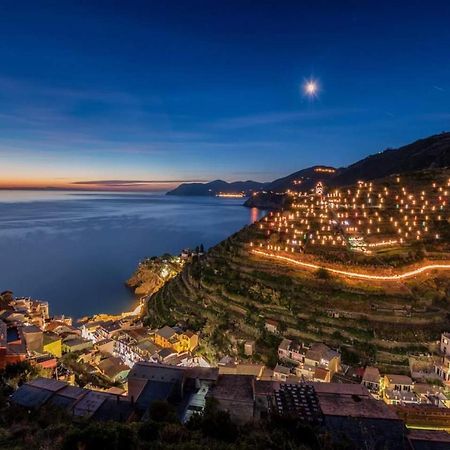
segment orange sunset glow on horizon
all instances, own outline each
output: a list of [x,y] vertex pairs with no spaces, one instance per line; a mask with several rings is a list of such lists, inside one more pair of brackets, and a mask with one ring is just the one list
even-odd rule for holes
[[185,180],[89,180],[66,179],[62,178],[58,179],[51,178],[47,179],[16,179],[0,178],[0,190],[71,190],[94,191],[164,191],[172,189]]

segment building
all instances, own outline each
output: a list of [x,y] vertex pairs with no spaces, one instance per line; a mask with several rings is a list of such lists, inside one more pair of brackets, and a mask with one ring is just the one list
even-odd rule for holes
[[42,368],[46,370],[49,376],[51,376],[54,370],[57,366],[57,358],[50,354],[43,354],[45,355],[40,355],[35,357],[33,360],[35,364]]
[[125,364],[131,367],[138,361],[147,361],[158,362],[157,352],[162,349],[152,341],[147,328],[141,327],[141,328],[122,330],[114,336],[114,341],[113,355],[121,358]]
[[430,405],[408,404],[410,405],[398,405],[392,406],[392,410],[404,421],[407,426],[411,428],[434,429],[441,429],[450,432],[450,408],[442,408]]
[[299,384],[282,383],[275,385],[273,391],[269,394],[272,397],[270,406],[272,414],[283,415],[291,417],[295,416],[303,421],[312,425],[317,425],[323,423],[323,417],[319,409],[317,396],[313,386],[303,383]]
[[278,356],[280,360],[289,360],[298,363],[304,363],[305,353],[306,349],[302,345],[295,343],[291,340],[284,338],[280,344],[278,348]]
[[130,399],[136,406],[143,418],[147,417],[152,403],[158,400],[162,400],[174,403],[179,402],[183,399],[185,382],[185,370],[176,366],[163,365],[145,362],[137,362],[130,371],[128,377],[128,395]]
[[437,431],[433,430],[425,430],[411,429],[408,434],[408,442],[413,450],[445,450],[450,448],[450,434],[447,432],[441,430]]
[[43,352],[50,354],[58,358],[62,357],[62,340],[57,334],[53,333],[45,332],[43,338]]
[[192,352],[198,345],[199,340],[198,335],[190,331],[184,331],[186,332],[176,330],[173,328],[166,325],[162,328],[156,331],[154,335],[154,340],[155,344],[163,348],[170,348],[174,349],[177,353],[188,352]]
[[418,398],[418,402],[423,405],[431,405],[439,407],[448,408],[450,407],[450,397],[445,388],[441,386],[433,384],[425,383],[414,383],[414,392]]
[[403,375],[387,374],[383,377],[382,386],[383,399],[387,404],[394,405],[402,405],[419,403],[416,395],[413,391],[414,384],[412,380],[409,376]]
[[269,318],[265,320],[265,325],[264,325],[266,330],[271,333],[277,334],[278,332],[279,323],[275,320]]
[[323,343],[314,343],[308,348],[305,346],[295,346],[295,353],[291,353],[295,360],[301,359],[301,362],[295,367],[295,374],[305,380],[318,381],[322,381],[331,380],[334,374],[340,371],[341,365],[341,358],[339,353],[331,349]]
[[115,348],[115,341],[112,339],[106,339],[99,341],[94,344],[94,348],[99,351],[99,352],[113,355]]
[[59,335],[66,334],[81,335],[81,330],[75,327],[70,324],[71,320],[64,320],[66,321],[58,320],[53,320],[45,324],[44,330],[47,332],[52,332]]
[[43,349],[43,343],[44,339],[43,335],[43,331],[35,325],[31,325],[27,326],[23,326],[21,331],[22,331],[27,349],[30,352],[35,352],[42,353]]
[[450,333],[446,332],[442,333],[440,343],[440,352],[439,361],[434,364],[434,371],[444,383],[450,383]]
[[362,378],[361,384],[367,388],[369,392],[373,394],[378,395],[380,391],[381,383],[381,376],[379,370],[375,367],[367,366],[364,371]]
[[445,332],[441,334],[440,346],[440,350],[441,354],[448,356],[450,356],[450,334],[449,332]]
[[93,344],[91,341],[85,339],[79,338],[73,338],[65,340],[64,340],[62,344],[62,351],[65,353],[80,351],[87,349],[92,348]]
[[2,320],[0,320],[0,369],[2,369],[8,365],[24,361],[27,357],[27,352],[25,343],[23,337],[16,326],[10,327]]
[[250,375],[219,375],[217,383],[210,388],[207,397],[213,397],[217,402],[220,409],[229,413],[232,420],[239,424],[244,424],[252,420],[254,415],[254,391],[253,389],[254,377]]
[[290,375],[291,371],[289,367],[284,366],[280,364],[277,364],[273,371],[273,379],[275,380],[282,381],[286,381]]
[[406,429],[403,422],[392,409],[384,403],[373,398],[365,387],[359,384],[325,383],[306,382],[293,384],[274,381],[255,381],[254,383],[255,409],[255,417],[262,418],[269,416],[285,416],[289,418],[295,418],[306,425],[315,426],[315,433],[326,435],[330,441],[328,444],[330,448],[355,448],[359,449],[376,448],[391,450],[404,449]]
[[313,377],[313,381],[318,382],[323,382],[327,383],[331,382],[331,373],[327,368],[317,366],[315,369]]
[[111,320],[106,321],[102,320],[97,321],[87,322],[81,326],[81,335],[83,339],[89,340],[95,343],[102,340],[111,338],[117,333],[121,330],[121,326],[119,322]]
[[251,375],[257,378],[261,378],[265,369],[265,365],[261,364],[247,362],[241,363],[237,363],[234,359],[229,357],[225,357],[219,363],[218,367],[220,375]]
[[317,396],[319,409],[323,417],[323,428],[327,430],[332,439],[339,439],[343,435],[353,443],[354,448],[379,448],[396,450],[404,447],[405,435],[406,431],[402,420],[386,405],[382,402],[373,398],[364,386],[358,384],[322,383],[314,383],[313,387]]
[[128,375],[131,367],[125,365],[119,357],[110,356],[110,357],[102,359],[97,365],[98,370],[107,378],[114,382],[124,382]]
[[44,327],[45,322],[49,317],[49,304],[45,301],[35,300],[28,297],[22,297],[20,298],[15,298],[9,302],[9,305],[15,312],[23,314],[24,318],[25,319],[21,321],[31,323],[35,325],[40,328]]
[[309,366],[322,367],[329,370],[332,375],[340,370],[340,365],[341,359],[339,353],[331,349],[324,344],[320,343],[313,343],[306,353],[305,356],[304,365]]
[[109,393],[90,390],[72,386],[64,382],[52,379],[39,378],[21,386],[11,397],[11,402],[30,410],[37,410],[46,405],[50,405],[65,409],[71,416],[101,421],[108,421],[113,420],[126,422],[132,420],[135,416],[134,407],[128,398],[118,395],[114,395]]
[[244,354],[248,356],[252,356],[255,350],[255,341],[253,340],[249,340],[244,343]]

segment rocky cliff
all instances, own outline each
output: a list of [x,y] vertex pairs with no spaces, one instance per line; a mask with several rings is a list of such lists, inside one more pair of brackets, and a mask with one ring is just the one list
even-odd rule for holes
[[126,285],[133,290],[136,295],[141,296],[146,296],[155,293],[169,280],[177,275],[182,270],[184,263],[179,257],[175,257],[171,255],[161,255],[163,256],[149,258],[140,262],[136,270],[130,278],[126,281]]

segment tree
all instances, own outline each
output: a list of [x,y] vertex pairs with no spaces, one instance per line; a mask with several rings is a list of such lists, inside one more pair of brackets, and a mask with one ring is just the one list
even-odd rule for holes
[[28,361],[23,361],[14,364],[10,364],[0,371],[0,387],[2,391],[5,395],[9,395],[14,390],[24,383],[33,379],[40,375],[39,367],[31,365]]
[[278,331],[281,333],[283,333],[287,331],[287,325],[284,321],[280,321],[278,325]]
[[326,280],[331,278],[330,274],[328,270],[324,268],[319,268],[315,273],[316,277],[320,279]]

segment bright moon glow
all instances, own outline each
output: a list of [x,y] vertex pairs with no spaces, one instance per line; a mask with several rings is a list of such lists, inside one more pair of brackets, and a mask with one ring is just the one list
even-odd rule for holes
[[309,96],[310,97],[315,97],[317,94],[319,89],[318,84],[315,80],[309,80],[304,83],[303,87],[305,95]]

